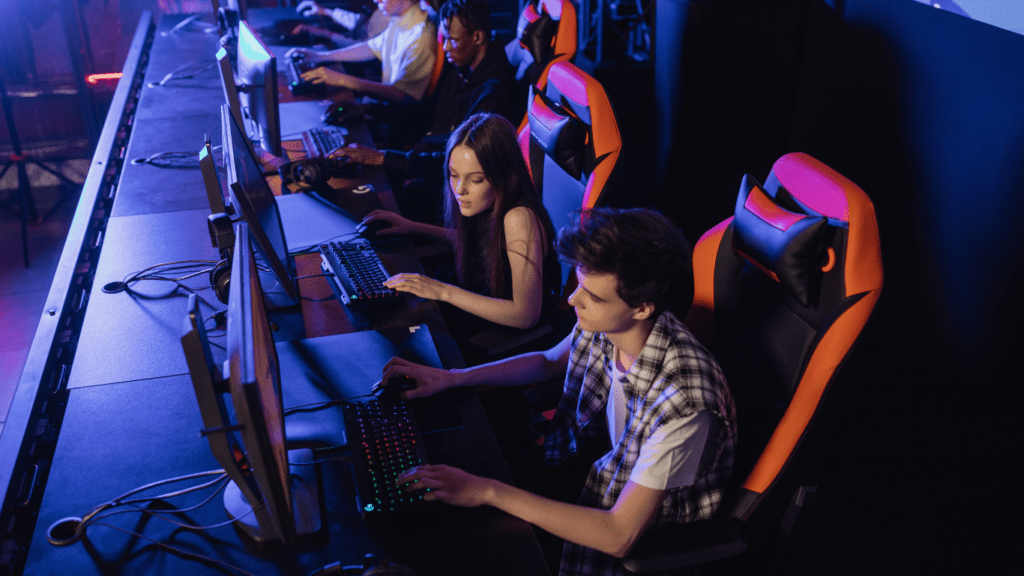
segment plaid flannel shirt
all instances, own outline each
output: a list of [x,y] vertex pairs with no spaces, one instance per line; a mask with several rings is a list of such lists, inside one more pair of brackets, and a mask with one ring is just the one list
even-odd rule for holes
[[[588,476],[579,504],[592,508],[611,509],[628,481],[643,444],[656,429],[672,420],[705,410],[719,418],[718,434],[711,446],[716,452],[714,459],[699,473],[693,485],[668,490],[653,523],[659,525],[680,523],[710,518],[719,506],[733,465],[736,436],[735,410],[732,398],[717,362],[674,315],[666,311],[657,319],[643,350],[623,382],[628,411],[626,427],[618,445],[594,463]],[[613,345],[603,334],[583,331],[577,325],[571,337],[572,346],[563,394],[545,441],[546,458],[551,465],[564,460],[586,441],[608,434],[605,409],[610,389],[605,364],[614,361]],[[621,574],[626,573],[615,557],[566,541],[560,568],[561,575]]]

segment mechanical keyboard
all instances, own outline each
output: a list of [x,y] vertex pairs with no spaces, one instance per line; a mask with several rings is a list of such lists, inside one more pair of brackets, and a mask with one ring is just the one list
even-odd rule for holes
[[404,487],[396,486],[395,481],[399,474],[427,462],[425,453],[414,417],[408,403],[402,400],[394,401],[373,400],[368,402],[343,404],[343,411],[347,435],[353,455],[353,464],[360,508],[364,516],[382,513],[420,508],[428,502],[423,499],[425,491],[405,492]]
[[303,58],[285,58],[285,71],[288,83],[288,87],[293,96],[321,96],[326,93],[327,88],[326,84],[314,84],[301,78],[301,74],[311,68],[303,64]]
[[318,158],[325,157],[331,152],[341,147],[345,144],[345,137],[347,134],[347,129],[335,126],[324,126],[310,129],[302,134],[302,140],[309,158]]
[[390,276],[369,243],[363,242],[356,243],[331,242],[319,245],[324,271],[334,274],[332,286],[340,299],[346,304],[399,297],[399,293],[384,286],[383,282]]

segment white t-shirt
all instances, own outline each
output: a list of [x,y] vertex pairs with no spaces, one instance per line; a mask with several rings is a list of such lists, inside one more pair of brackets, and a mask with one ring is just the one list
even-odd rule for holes
[[[681,418],[659,428],[642,444],[639,457],[630,475],[630,480],[638,484],[652,489],[665,490],[693,484],[699,471],[710,436],[716,425],[715,417],[706,411],[699,411],[689,417]],[[606,408],[609,433],[613,447],[619,443],[624,432],[628,415],[628,408],[621,379],[627,377],[622,371],[618,361],[617,348],[613,355],[614,360],[609,363],[608,376],[611,380],[610,395]]]
[[437,30],[429,15],[418,6],[414,5],[402,15],[391,19],[384,32],[368,40],[366,45],[382,63],[382,83],[393,86],[417,100],[422,99],[429,85],[435,62],[437,47]]

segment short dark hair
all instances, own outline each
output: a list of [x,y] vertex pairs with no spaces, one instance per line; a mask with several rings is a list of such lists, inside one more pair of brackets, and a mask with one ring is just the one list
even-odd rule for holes
[[692,248],[679,229],[663,214],[649,209],[593,208],[582,212],[573,225],[559,231],[555,247],[562,261],[590,273],[613,274],[617,277],[617,295],[632,308],[651,302],[655,307],[655,317],[666,309],[683,316],[688,312],[694,295],[692,261]]
[[487,39],[490,39],[491,30],[489,6],[485,0],[449,0],[442,5],[440,12],[440,21],[450,25],[451,19],[457,16],[470,34],[478,30],[483,30]]

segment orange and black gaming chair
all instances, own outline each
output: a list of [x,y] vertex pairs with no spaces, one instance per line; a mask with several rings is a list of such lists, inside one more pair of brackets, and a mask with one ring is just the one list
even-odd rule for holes
[[517,23],[516,37],[505,48],[509,61],[516,70],[516,79],[526,85],[538,85],[543,89],[551,66],[559,62],[572,60],[577,50],[577,21],[576,8],[570,0],[528,0]]
[[694,248],[695,296],[686,323],[719,360],[736,402],[739,433],[734,477],[737,483],[714,518],[681,526],[651,528],[621,563],[633,572],[687,569],[714,563],[728,572],[750,573],[750,569],[777,563],[792,543],[782,537],[795,528],[794,520],[817,491],[813,479],[815,457],[827,432],[832,407],[848,383],[839,374],[879,299],[883,281],[878,229],[873,204],[858,186],[807,154],[791,153],[777,160],[763,187],[748,175],[743,180],[733,216],[707,232]]
[[[546,88],[531,87],[528,99],[527,121],[519,133],[519,142],[535,185],[551,218],[556,230],[568,225],[575,212],[600,205],[604,191],[620,154],[622,142],[613,110],[603,87],[594,79],[571,63],[560,62],[551,67]],[[569,279],[568,269],[563,269],[562,286]]]
[[447,62],[444,50],[444,40],[442,32],[439,27],[437,37],[437,45],[435,55],[435,62],[432,70],[429,84],[424,97],[428,97],[434,94],[440,82],[445,63]]

